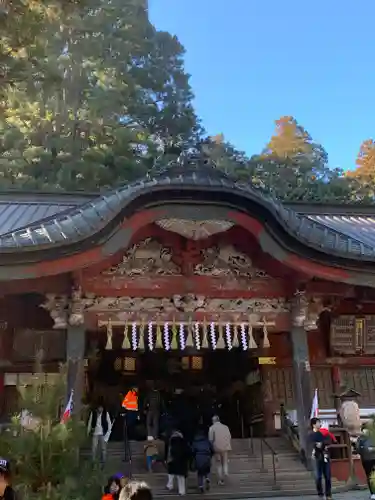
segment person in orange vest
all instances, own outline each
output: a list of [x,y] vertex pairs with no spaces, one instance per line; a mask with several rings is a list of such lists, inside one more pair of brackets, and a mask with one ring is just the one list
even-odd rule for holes
[[135,388],[131,388],[127,393],[123,399],[122,404],[122,406],[125,410],[138,412],[138,394]]
[[129,458],[129,452],[128,448],[129,434],[128,430],[129,426],[135,425],[137,419],[139,419],[138,410],[138,394],[137,389],[133,387],[126,394],[122,401],[121,406],[124,411],[123,415],[124,419],[123,435],[124,443],[124,462],[127,462]]

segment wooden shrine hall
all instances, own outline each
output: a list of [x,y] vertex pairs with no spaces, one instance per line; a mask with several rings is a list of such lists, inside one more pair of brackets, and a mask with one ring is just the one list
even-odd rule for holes
[[61,362],[68,361],[68,385],[75,388],[76,408],[101,393],[115,400],[119,393],[134,384],[140,387],[148,380],[158,381],[171,389],[218,384],[228,398],[242,392],[243,425],[255,407],[263,416],[268,433],[274,431],[274,416],[281,403],[297,412],[299,422],[309,419],[313,390],[318,387],[321,408],[334,408],[334,395],[349,387],[361,393],[361,405],[375,407],[375,207],[283,205],[253,187],[236,182],[197,154],[187,154],[161,172],[103,195],[10,193],[0,195],[0,275],[2,294],[0,302],[1,411],[4,417],[14,409],[17,384],[27,384],[38,352],[42,348],[45,374],[53,381]]

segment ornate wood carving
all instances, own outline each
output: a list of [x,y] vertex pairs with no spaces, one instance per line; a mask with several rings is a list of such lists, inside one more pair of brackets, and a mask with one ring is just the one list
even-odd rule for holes
[[242,321],[260,324],[263,321],[272,322],[271,330],[289,328],[289,303],[283,299],[228,299],[210,298],[189,294],[185,296],[177,295],[167,298],[123,297],[98,297],[95,302],[87,311],[87,316],[104,321],[109,318],[116,322],[137,321],[142,320],[146,322],[151,321],[155,322],[174,321],[184,321],[188,318],[192,320],[238,323]]
[[222,246],[215,246],[202,250],[202,255],[203,259],[201,263],[197,264],[194,269],[194,274],[202,276],[206,276],[232,278],[250,280],[254,278],[270,278],[267,273],[254,267],[252,261],[249,256],[241,252],[237,251],[233,245],[226,245]]
[[46,294],[46,301],[40,306],[49,312],[51,317],[54,322],[54,329],[66,329],[68,322],[67,312],[68,302],[68,296],[66,295]]
[[308,297],[305,291],[298,290],[295,294],[294,298],[292,302],[292,322],[293,326],[300,327],[304,327],[305,330],[308,331],[317,329],[317,324],[320,314],[324,308],[321,299]]
[[46,301],[40,306],[49,312],[54,322],[53,329],[66,329],[68,325],[75,326],[83,325],[85,318],[84,314],[87,308],[93,305],[95,301],[95,295],[84,295],[81,289],[77,288],[72,291],[71,298],[67,295],[46,294]]
[[218,312],[223,311],[237,313],[255,314],[289,312],[289,305],[285,299],[215,299],[189,294],[185,296],[176,295],[171,298],[166,298],[160,299],[156,298],[112,297],[100,297],[96,298],[93,304],[89,309],[91,311],[116,310],[134,312],[175,312],[179,311],[188,312]]
[[163,245],[151,238],[147,238],[139,243],[132,246],[124,255],[121,263],[103,272],[103,276],[127,276],[131,277],[151,275],[154,276],[165,276],[182,275],[181,269],[178,265],[174,263],[172,249],[162,246]]
[[86,272],[80,277],[82,288],[87,293],[93,293],[97,295],[118,295],[159,297],[192,293],[200,295],[230,298],[239,297],[249,298],[261,296],[266,297],[279,297],[285,295],[285,284],[283,280],[271,278],[266,272],[254,266],[250,257],[239,251],[232,245],[226,244],[213,246],[190,240],[185,240],[184,244],[174,241],[169,248],[152,238],[147,238],[136,244],[124,255],[122,261],[95,275],[91,275]]
[[234,226],[233,222],[222,220],[210,220],[200,221],[177,219],[172,218],[170,219],[162,219],[156,222],[157,225],[168,231],[174,232],[188,239],[197,240],[205,239],[215,234],[227,231]]

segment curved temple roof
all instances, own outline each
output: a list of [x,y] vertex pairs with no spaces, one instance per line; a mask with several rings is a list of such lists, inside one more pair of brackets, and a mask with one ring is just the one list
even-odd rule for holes
[[207,202],[250,213],[256,218],[254,207],[259,207],[260,217],[266,225],[272,222],[280,227],[287,238],[293,238],[296,242],[322,254],[358,261],[375,262],[375,216],[356,216],[304,214],[282,204],[250,185],[238,182],[217,169],[200,156],[190,154],[181,157],[178,162],[153,175],[83,203],[66,202],[65,208],[56,209],[57,213],[47,212],[45,217],[22,228],[0,234],[0,253],[16,253],[35,250],[45,250],[77,244],[90,239],[93,245],[93,238],[120,216],[144,208],[176,202],[198,205]]

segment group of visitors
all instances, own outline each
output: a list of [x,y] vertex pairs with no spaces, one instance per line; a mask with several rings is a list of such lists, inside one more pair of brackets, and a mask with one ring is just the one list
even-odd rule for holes
[[[198,488],[201,493],[209,490],[212,458],[216,459],[217,467],[218,484],[224,485],[224,478],[228,476],[228,454],[231,450],[231,434],[227,425],[221,423],[219,417],[215,416],[207,433],[203,424],[198,426],[193,439],[190,443],[180,430],[174,429],[164,442],[149,436],[144,448],[148,471],[152,473],[156,462],[162,462],[167,468],[167,490],[172,491],[177,487],[178,494],[182,496],[186,495],[186,480],[190,471],[196,471]],[[153,497],[146,496],[144,482],[141,496],[129,497],[125,495],[129,488],[126,478],[121,474],[117,474],[110,477],[104,491],[103,500],[140,500],[146,500]],[[139,491],[136,495],[141,495]]]
[[[319,418],[311,418],[311,425],[312,431],[310,436],[310,440],[312,444],[312,456],[316,481],[316,485],[318,496],[322,498],[324,497],[328,500],[332,498],[331,493],[331,476],[330,445],[336,442],[335,437],[326,429],[322,428],[321,422]],[[366,477],[370,493],[370,499],[375,500],[375,442],[373,432],[370,432],[373,425],[372,421],[362,425],[362,433],[355,444],[355,452],[359,454]],[[323,478],[325,485],[323,490]]]
[[152,500],[153,498],[152,492],[149,486],[145,482],[135,481],[126,481],[123,476],[119,477],[119,475],[115,475],[110,477],[106,486],[104,489],[104,493],[101,500]]
[[207,433],[206,427],[202,424],[198,426],[191,441],[178,429],[174,429],[165,439],[164,458],[161,458],[160,449],[151,435],[145,447],[146,458],[148,468],[151,473],[153,465],[158,461],[163,461],[166,465],[168,477],[167,488],[171,492],[177,484],[177,492],[182,496],[186,494],[186,479],[190,471],[196,471],[198,488],[201,493],[210,489],[210,478],[212,459],[216,460],[217,468],[218,485],[224,485],[224,478],[228,476],[228,454],[231,449],[231,435],[229,427],[220,422],[219,416],[213,416],[212,423]]

